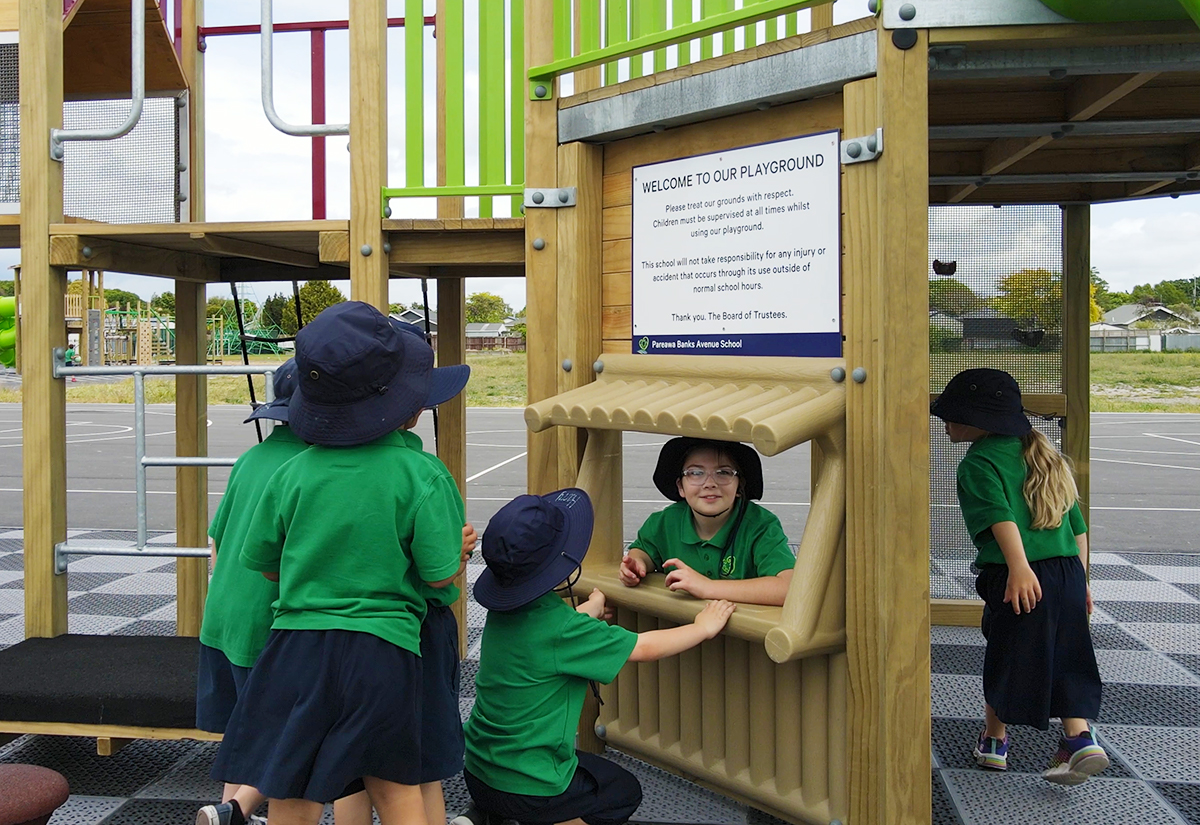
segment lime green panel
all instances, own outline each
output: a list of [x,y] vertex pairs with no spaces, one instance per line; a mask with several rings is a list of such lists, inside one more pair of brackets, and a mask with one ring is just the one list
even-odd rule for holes
[[[672,7],[672,29],[693,22],[693,5],[691,0],[673,0]],[[677,65],[682,66],[691,63],[691,41],[681,43],[676,46],[677,58]]]
[[[628,7],[627,0],[608,0],[606,12],[606,47],[610,47],[628,42]],[[619,82],[618,65],[615,61],[605,65],[604,78],[605,85],[613,85]]]
[[1188,19],[1189,11],[1185,6],[1190,6],[1194,13],[1200,6],[1199,0],[1040,0],[1044,5],[1063,16],[1083,22],[1120,22]]
[[[573,25],[571,0],[554,0],[553,7],[553,52],[555,61],[572,55],[571,40],[571,34]],[[513,12],[509,18],[515,21],[517,16]]]
[[579,30],[580,54],[595,51],[601,48],[600,31],[600,25],[601,13],[599,0],[579,0],[580,19],[579,24]]
[[[405,126],[406,186],[424,186],[424,90],[423,69],[424,61],[423,48],[424,26],[417,24],[404,26],[405,60]],[[405,0],[405,17],[407,21],[424,21],[423,0]]]
[[445,0],[445,25],[439,29],[438,35],[445,51],[445,65],[443,82],[445,86],[445,121],[446,185],[463,185],[465,181],[465,120],[464,19],[463,0]]
[[[523,185],[525,179],[524,156],[524,99],[525,77],[523,0],[510,0],[510,76],[509,127],[510,131],[508,156],[511,169],[511,180],[513,184]],[[511,199],[511,216],[519,216],[523,198],[516,196]]]
[[[500,2],[484,2],[479,5],[479,85],[480,91],[479,154],[480,183],[484,185],[504,183],[506,134],[504,97],[505,77],[505,31],[504,4]],[[492,201],[488,198],[481,198],[479,206],[480,217],[492,217]]]

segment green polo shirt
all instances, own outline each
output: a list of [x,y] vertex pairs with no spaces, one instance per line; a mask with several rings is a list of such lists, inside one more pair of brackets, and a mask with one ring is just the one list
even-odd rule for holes
[[1054,557],[1078,556],[1078,548],[1074,537],[1088,531],[1077,502],[1073,505],[1057,529],[1034,530],[1031,526],[1031,515],[1022,490],[1026,475],[1021,441],[1018,437],[993,434],[973,443],[957,468],[957,493],[964,521],[978,551],[975,565],[1006,564],[1005,559],[991,529],[993,524],[1009,521],[1016,523],[1022,538],[1027,559],[1031,562]]
[[768,510],[752,501],[748,503],[738,531],[722,562],[723,550],[728,543],[735,519],[732,515],[712,539],[704,540],[697,535],[691,510],[686,501],[679,501],[652,515],[644,522],[631,546],[643,550],[654,562],[656,569],[661,569],[665,559],[677,558],[707,578],[736,580],[776,575],[795,566],[795,559],[778,518]]
[[489,612],[483,634],[474,708],[465,727],[465,768],[493,789],[509,793],[550,797],[562,793],[571,781],[577,765],[574,741],[589,681],[611,683],[632,653],[637,634],[577,612],[552,591],[516,612]]
[[[461,591],[458,585],[452,584],[442,588],[434,588],[422,583],[421,594],[429,604],[443,607],[451,605],[458,600]],[[408,430],[410,439],[416,442],[417,448],[422,450],[421,455],[436,468],[445,468],[445,464],[436,456],[423,450],[423,443],[418,435]],[[456,549],[461,557],[462,539],[460,527]],[[465,514],[463,521],[465,527]]]
[[278,596],[278,585],[239,563],[239,554],[257,504],[271,477],[285,462],[309,447],[287,427],[277,424],[267,439],[244,452],[232,468],[226,489],[208,531],[218,550],[206,601],[200,639],[203,644],[222,651],[233,665],[249,668],[253,666],[266,641],[274,617],[272,605]]
[[420,439],[408,432],[398,430],[365,445],[350,447],[312,446],[279,469],[272,478],[257,507],[240,555],[244,565],[255,571],[279,572],[279,592],[272,629],[344,630],[370,633],[419,655],[419,628],[427,609],[421,583],[449,578],[459,567],[464,509],[456,484],[444,465],[432,463],[422,451]]

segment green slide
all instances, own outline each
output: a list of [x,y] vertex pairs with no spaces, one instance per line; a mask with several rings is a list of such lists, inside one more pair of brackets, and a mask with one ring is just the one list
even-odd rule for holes
[[1181,20],[1192,19],[1200,26],[1200,0],[1040,0],[1045,6],[1068,18],[1084,22],[1115,22]]

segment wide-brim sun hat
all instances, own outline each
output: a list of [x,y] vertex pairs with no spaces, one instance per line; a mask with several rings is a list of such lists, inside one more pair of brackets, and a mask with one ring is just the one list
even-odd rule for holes
[[931,414],[947,422],[969,425],[996,434],[1022,437],[1033,429],[1024,412],[1020,389],[1014,378],[1004,370],[981,368],[962,371],[953,377],[940,395],[930,406]]
[[348,301],[326,308],[300,331],[295,340],[299,385],[290,402],[288,423],[297,436],[310,443],[329,446],[353,446],[368,443],[394,431],[424,408],[429,393],[434,353],[425,342],[395,329],[388,318],[368,303]]
[[[464,388],[469,380],[470,372],[470,365],[450,365],[433,369],[429,394],[424,403],[424,408],[433,408],[457,396]],[[405,333],[416,336],[423,342],[427,341],[423,332],[418,326],[391,317],[390,321],[395,328]]]
[[658,490],[669,500],[677,502],[683,500],[677,485],[681,475],[685,457],[691,450],[702,447],[714,449],[729,455],[737,465],[739,477],[742,481],[742,492],[748,500],[760,500],[764,492],[763,474],[761,460],[756,450],[740,442],[730,442],[688,437],[677,437],[666,442],[661,449],[653,476],[653,481]]
[[275,397],[272,401],[259,405],[243,423],[248,423],[253,420],[262,419],[268,419],[287,424],[289,419],[289,412],[291,397],[295,392],[298,385],[297,368],[295,358],[289,358],[274,372],[273,387]]
[[475,600],[488,610],[511,611],[530,603],[569,579],[580,567],[590,544],[594,518],[592,505],[586,492],[577,488],[567,488],[543,496],[522,495],[502,507],[489,521],[482,540],[482,555],[487,565],[474,586]]

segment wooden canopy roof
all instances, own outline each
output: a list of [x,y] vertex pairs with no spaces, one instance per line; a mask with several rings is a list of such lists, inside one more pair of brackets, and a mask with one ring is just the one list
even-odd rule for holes
[[[76,0],[64,14],[63,70],[64,96],[69,99],[128,97],[131,91],[130,4],[127,0]],[[167,92],[174,93],[187,89],[187,84],[162,12],[155,0],[145,0],[146,17],[145,38],[146,89],[148,95]]]

